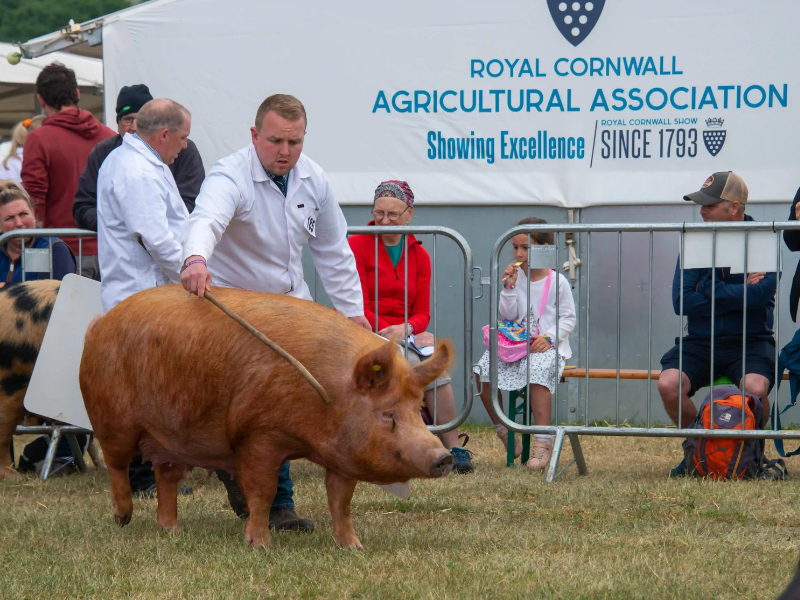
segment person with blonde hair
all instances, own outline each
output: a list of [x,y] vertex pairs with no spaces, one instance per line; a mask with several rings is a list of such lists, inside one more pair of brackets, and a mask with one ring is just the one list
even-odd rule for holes
[[[67,274],[75,272],[75,260],[71,251],[63,241],[57,238],[41,237],[37,238],[16,238],[0,246],[0,288],[9,284],[23,281],[21,262],[23,243],[25,248],[34,248],[43,249],[52,247],[52,278],[49,272],[25,272],[25,280],[44,279],[62,279]],[[36,229],[37,225],[31,199],[21,185],[12,180],[0,181],[0,235],[16,229]]]
[[26,119],[15,126],[12,134],[11,145],[8,153],[0,162],[0,179],[6,179],[21,182],[21,175],[23,148],[33,119]]

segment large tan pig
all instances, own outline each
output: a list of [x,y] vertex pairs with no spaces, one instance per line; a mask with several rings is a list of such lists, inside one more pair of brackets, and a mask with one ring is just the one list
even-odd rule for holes
[[434,355],[413,370],[396,348],[327,307],[286,296],[217,288],[214,295],[303,363],[331,396],[327,406],[303,377],[290,365],[209,302],[198,300],[176,285],[155,288],[136,294],[114,308],[88,333],[80,370],[80,383],[87,410],[110,473],[115,519],[121,527],[129,522],[133,511],[127,465],[138,448],[156,467],[159,528],[177,529],[177,484],[188,467],[228,470],[235,475],[250,508],[245,538],[256,545],[269,545],[269,510],[276,491],[279,468],[286,459],[306,458],[325,467],[328,499],[336,542],[345,547],[361,547],[352,523],[350,504],[357,480],[385,484],[417,478],[441,477],[449,474],[453,457],[426,428],[419,414],[424,387],[444,372],[453,354],[450,342],[440,343]]

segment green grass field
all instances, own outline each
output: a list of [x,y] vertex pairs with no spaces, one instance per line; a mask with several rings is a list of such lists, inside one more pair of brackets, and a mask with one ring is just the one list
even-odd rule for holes
[[[670,480],[664,475],[681,458],[677,439],[582,438],[590,475],[579,478],[574,466],[551,486],[525,468],[506,469],[503,451],[492,430],[472,428],[469,448],[475,452],[476,474],[412,483],[412,501],[402,502],[371,485],[359,484],[353,503],[355,526],[366,551],[342,551],[334,545],[321,468],[303,461],[292,464],[299,513],[316,521],[314,534],[274,534],[271,550],[252,549],[244,543],[244,525],[228,507],[222,483],[197,469],[190,475],[195,494],[179,501],[180,532],[172,535],[156,530],[155,500],[134,500],[133,522],[121,530],[113,522],[106,472],[96,472],[43,482],[33,477],[0,485],[0,599],[100,598],[403,598],[560,598],[767,599],[776,597],[792,576],[799,554],[798,544],[800,460],[789,461],[789,482],[714,482],[691,479]],[[572,459],[567,443],[561,461]]]

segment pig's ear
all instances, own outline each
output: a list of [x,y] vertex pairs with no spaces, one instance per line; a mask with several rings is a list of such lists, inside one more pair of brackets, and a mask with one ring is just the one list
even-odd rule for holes
[[397,346],[394,342],[388,342],[380,347],[366,354],[360,358],[355,368],[354,377],[356,387],[360,393],[368,393],[388,384],[393,369],[394,359],[398,357]]
[[452,342],[446,339],[438,342],[434,354],[428,359],[423,361],[413,369],[413,375],[418,385],[423,388],[442,375],[442,374],[450,365],[451,361],[455,358],[455,354]]

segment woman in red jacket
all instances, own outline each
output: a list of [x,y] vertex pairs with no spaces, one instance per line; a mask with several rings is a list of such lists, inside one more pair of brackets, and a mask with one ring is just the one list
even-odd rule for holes
[[[406,313],[408,318],[408,335],[415,335],[415,346],[433,346],[433,336],[425,331],[430,321],[430,295],[431,265],[429,256],[415,236],[409,234],[406,242],[404,234],[382,234],[378,236],[378,263],[376,268],[375,235],[354,235],[348,239],[355,257],[363,294],[365,318],[374,326],[376,322],[375,307],[375,283],[377,275],[378,287],[377,331],[382,336],[403,339],[406,331],[405,320]],[[414,196],[406,181],[388,181],[380,184],[375,192],[371,226],[406,226],[413,215]],[[425,388],[424,399],[430,413],[434,414],[434,387],[436,391],[437,408],[436,415],[438,423],[445,423],[456,419],[455,401],[449,377],[445,374]],[[471,453],[460,446],[458,431],[454,430],[440,435],[443,443],[454,456],[454,472],[472,473]],[[409,348],[408,359],[412,367],[420,363],[420,357]],[[406,264],[408,271],[407,306],[405,292]],[[408,261],[403,254],[407,243]]]

